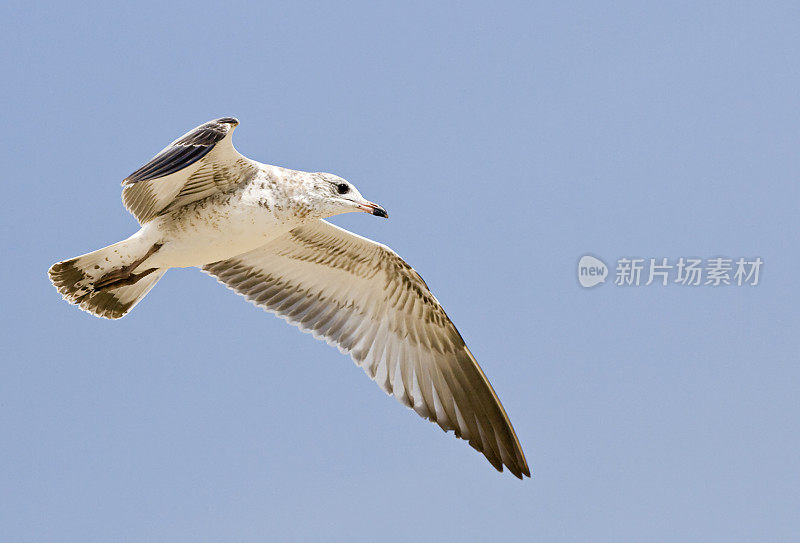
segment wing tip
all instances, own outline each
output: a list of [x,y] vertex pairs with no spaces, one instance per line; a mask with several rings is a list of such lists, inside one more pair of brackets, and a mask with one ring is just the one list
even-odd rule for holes
[[525,477],[531,478],[531,472],[523,451],[519,443],[519,442],[515,432],[514,434],[516,445],[516,450],[515,452],[516,460],[513,467],[506,464],[515,476],[521,480]]
[[160,152],[147,163],[123,179],[121,186],[126,187],[142,181],[160,178],[179,171],[203,158],[220,141],[229,136],[239,123],[238,119],[234,117],[221,117],[205,123],[191,130],[176,140],[169,146]]
[[513,475],[522,480],[526,477],[531,478],[531,472],[524,454],[520,446],[516,451],[516,459],[514,459],[510,462],[504,460],[503,463]]
[[211,122],[221,124],[227,124],[234,128],[240,124],[240,122],[237,118],[233,117],[221,117]]
[[508,469],[509,472],[520,480],[524,480],[525,477],[532,478],[531,473],[526,460],[522,456],[521,463],[519,460],[510,462],[502,460],[499,458],[490,457],[485,451],[481,451],[493,467],[499,472],[503,472],[504,468]]
[[[529,468],[526,462],[521,468],[518,473],[516,472],[512,472],[515,476],[521,480],[524,480],[525,477],[531,478],[532,476]],[[509,470],[511,469],[510,467]]]

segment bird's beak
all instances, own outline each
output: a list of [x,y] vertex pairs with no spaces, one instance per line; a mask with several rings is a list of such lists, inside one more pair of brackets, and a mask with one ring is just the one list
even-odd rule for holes
[[388,218],[388,214],[384,208],[374,203],[368,201],[364,201],[363,203],[358,204],[357,208],[362,211],[379,217]]

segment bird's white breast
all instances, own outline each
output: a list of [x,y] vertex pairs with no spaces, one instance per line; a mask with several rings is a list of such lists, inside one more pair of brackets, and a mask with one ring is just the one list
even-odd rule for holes
[[161,240],[162,246],[147,262],[147,267],[183,267],[198,266],[227,259],[254,249],[265,244],[302,223],[290,213],[283,213],[280,205],[276,203],[276,194],[257,185],[244,188],[232,194],[219,195],[187,206],[175,212],[158,218],[145,225],[141,233],[149,238]]

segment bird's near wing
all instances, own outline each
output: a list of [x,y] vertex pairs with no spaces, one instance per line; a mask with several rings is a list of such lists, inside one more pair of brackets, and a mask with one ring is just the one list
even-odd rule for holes
[[206,265],[203,270],[252,302],[349,354],[386,392],[445,430],[452,430],[484,455],[501,472],[503,464],[518,478],[531,475],[516,434],[497,396],[460,335],[422,279],[411,267],[389,248],[320,220],[293,230],[264,246],[230,259]]
[[231,141],[233,130],[239,123],[236,118],[227,117],[214,120],[197,127],[173,142],[146,164],[127,177],[122,183],[123,189],[122,198],[124,204],[140,223],[144,223],[166,212],[218,193],[232,190],[252,177],[256,171],[255,164],[238,153],[234,148]]

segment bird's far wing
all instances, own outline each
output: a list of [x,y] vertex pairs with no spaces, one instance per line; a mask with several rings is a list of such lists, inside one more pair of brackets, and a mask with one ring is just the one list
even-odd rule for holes
[[214,120],[201,125],[174,141],[146,164],[127,177],[122,183],[123,188],[122,197],[124,204],[140,223],[144,223],[169,210],[178,208],[216,193],[230,191],[256,173],[256,166],[234,149],[231,139],[234,128],[240,123],[234,118],[227,117]]
[[502,471],[503,463],[518,478],[531,475],[516,434],[497,396],[455,327],[417,272],[389,248],[320,220],[293,230],[264,246],[233,258],[204,266],[203,270],[252,302],[349,354],[386,392],[445,430],[451,430],[483,454],[495,468]]

